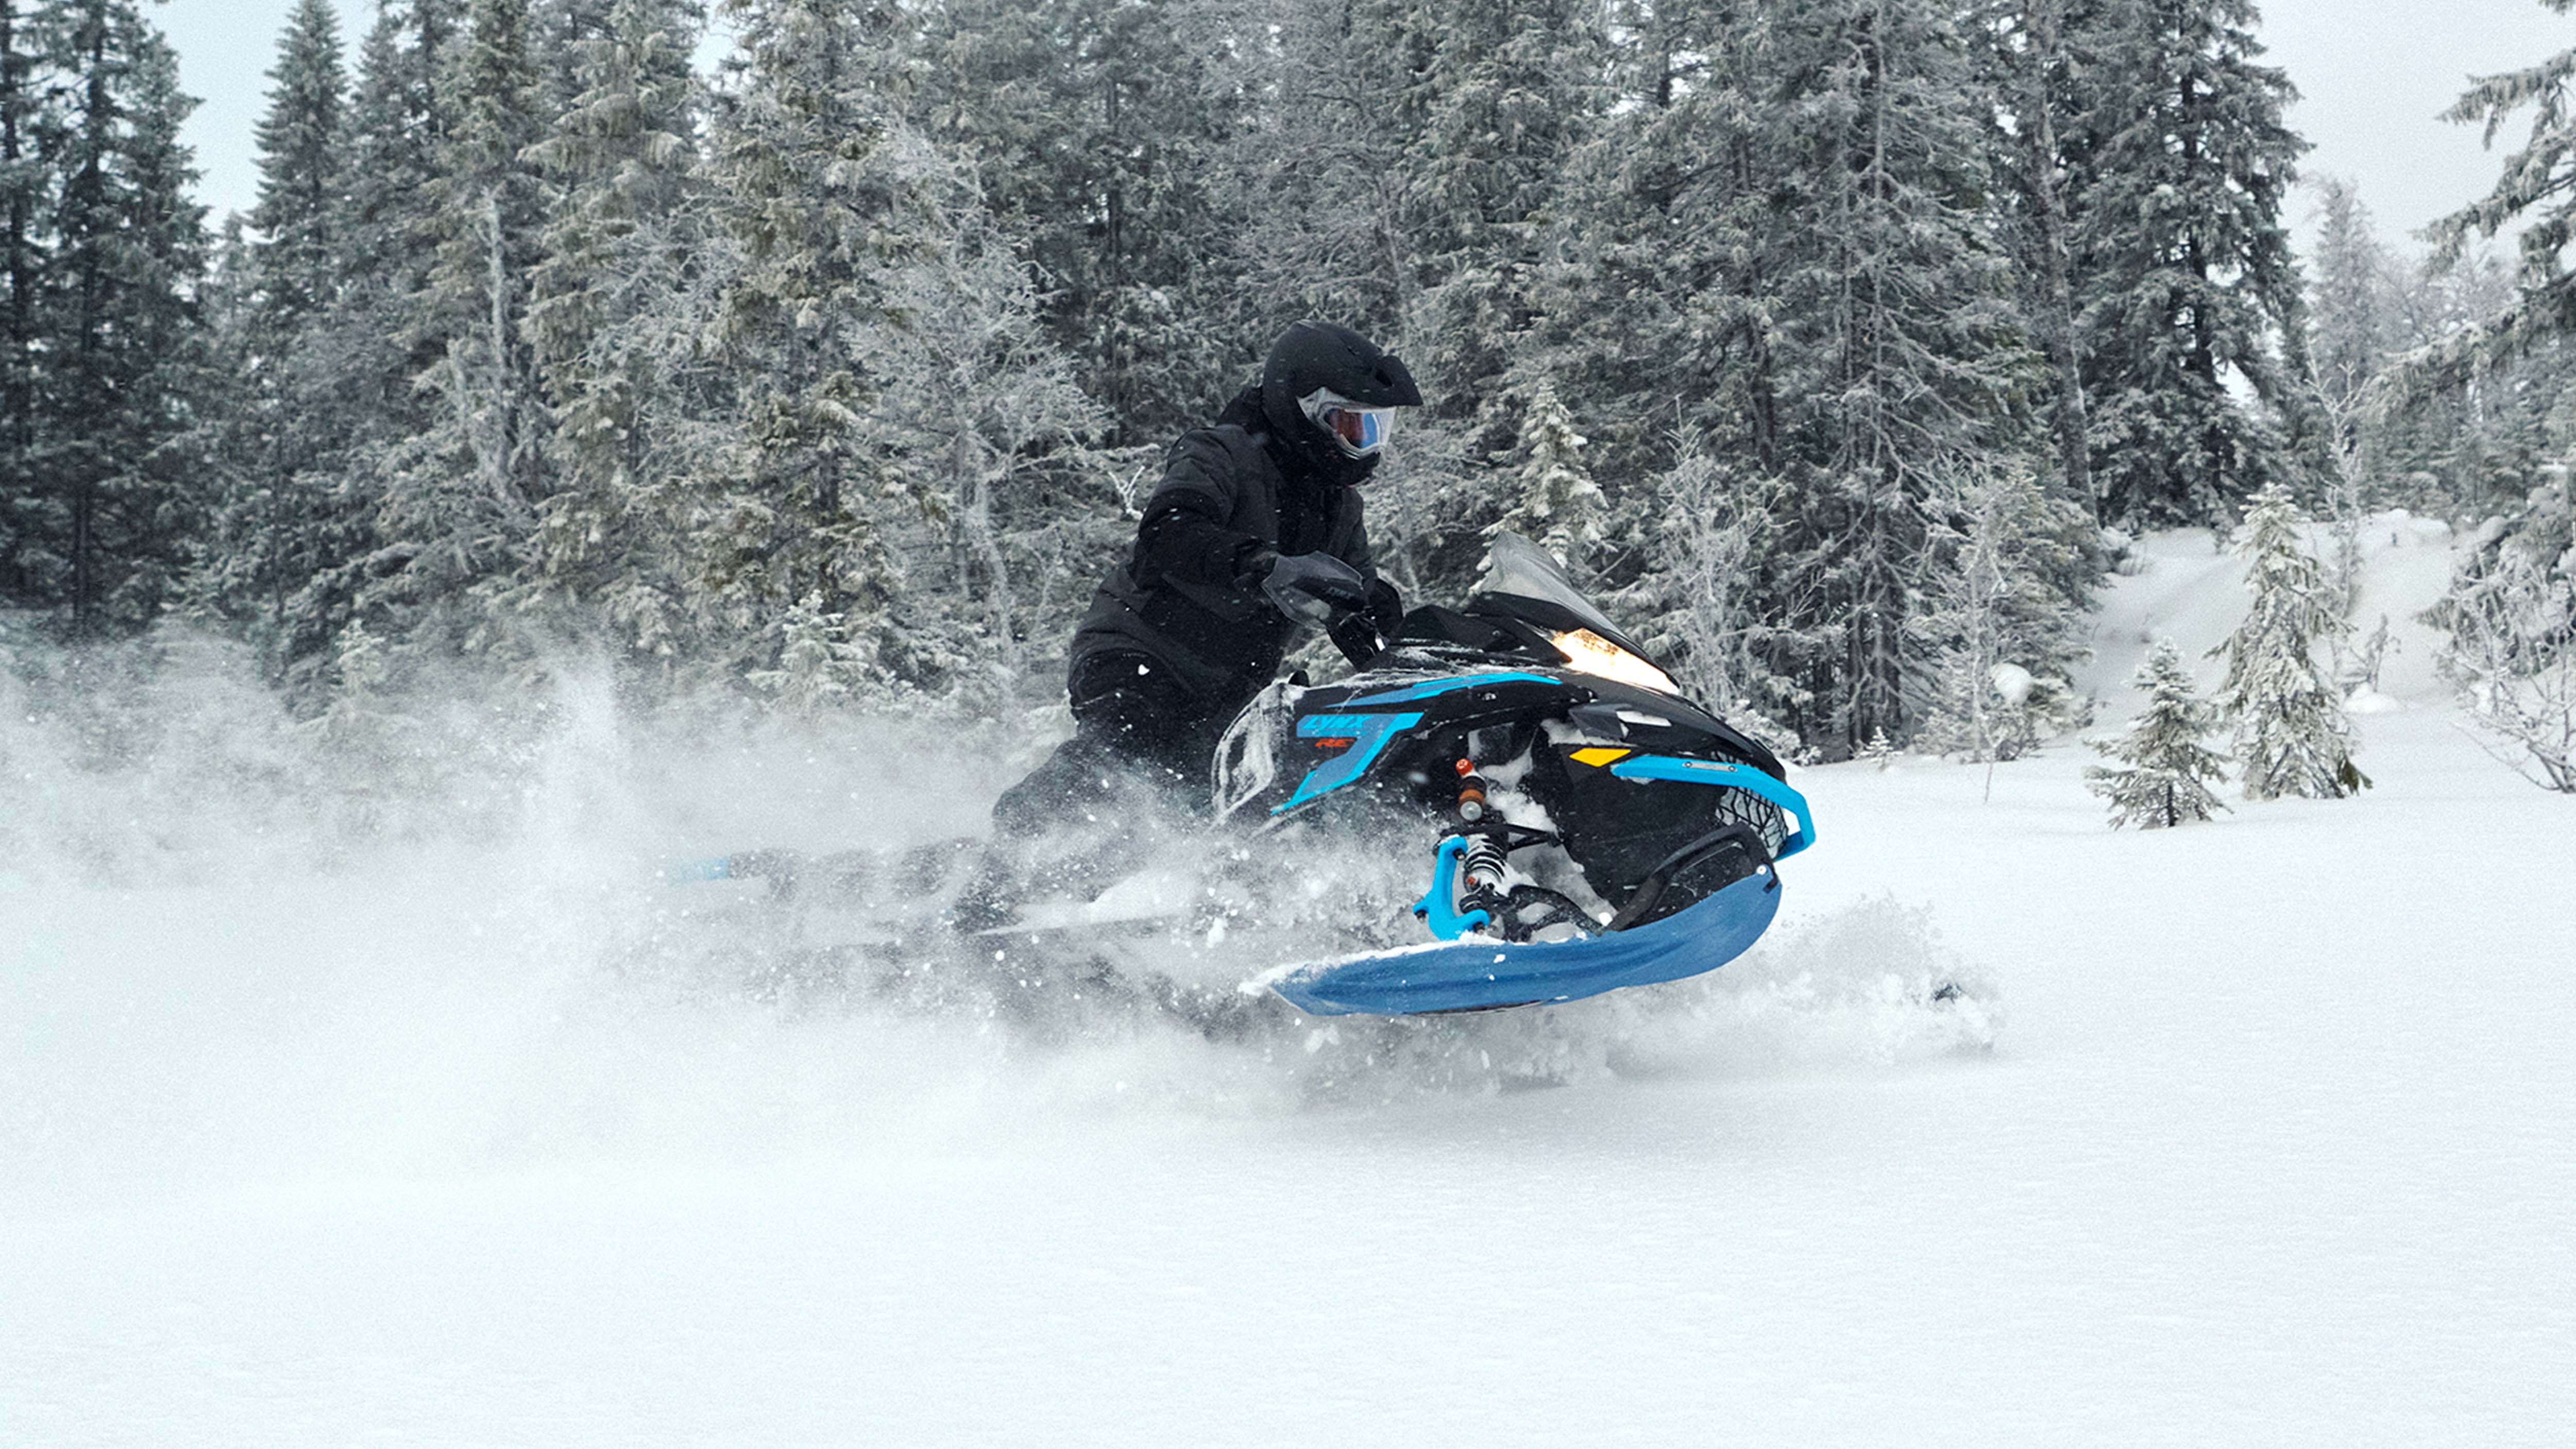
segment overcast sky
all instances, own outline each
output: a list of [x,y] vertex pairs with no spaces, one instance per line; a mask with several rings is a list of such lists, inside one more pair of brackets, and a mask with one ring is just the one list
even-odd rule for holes
[[[2392,241],[2484,193],[2498,172],[2495,157],[2481,149],[2478,131],[2434,119],[2459,95],[2468,76],[2527,66],[2576,43],[2576,17],[2553,16],[2535,0],[2260,0],[2270,60],[2286,69],[2303,94],[2289,121],[2315,144],[2306,170],[2351,176]],[[186,88],[204,100],[189,129],[204,176],[201,192],[216,216],[252,205],[257,187],[252,129],[264,102],[265,73],[292,0],[169,0],[156,13],[179,51]],[[338,0],[351,50],[373,9],[372,0]],[[2303,230],[2313,203],[2302,197],[2292,211]],[[2498,139],[2519,141],[2519,126]]]

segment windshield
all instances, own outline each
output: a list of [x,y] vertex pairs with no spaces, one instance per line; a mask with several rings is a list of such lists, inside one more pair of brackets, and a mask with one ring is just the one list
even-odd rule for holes
[[1561,564],[1543,548],[1518,535],[1506,532],[1495,536],[1476,592],[1480,596],[1516,597],[1555,605],[1607,639],[1622,641],[1625,637],[1568,579]]

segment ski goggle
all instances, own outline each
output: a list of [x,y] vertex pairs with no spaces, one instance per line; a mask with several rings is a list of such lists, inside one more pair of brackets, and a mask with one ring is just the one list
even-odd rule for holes
[[1374,408],[1354,404],[1327,390],[1319,390],[1301,399],[1301,407],[1308,417],[1332,436],[1344,454],[1355,457],[1371,456],[1383,449],[1393,431],[1394,409]]

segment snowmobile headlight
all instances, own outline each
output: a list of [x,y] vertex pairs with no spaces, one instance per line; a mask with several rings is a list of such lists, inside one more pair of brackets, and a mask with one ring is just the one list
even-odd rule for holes
[[1587,628],[1555,633],[1552,642],[1577,671],[1661,693],[1679,696],[1679,688],[1666,672]]

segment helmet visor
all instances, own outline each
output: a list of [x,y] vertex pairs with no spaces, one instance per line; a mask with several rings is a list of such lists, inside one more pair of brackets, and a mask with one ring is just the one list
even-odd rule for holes
[[1332,437],[1346,455],[1365,458],[1384,449],[1393,429],[1395,409],[1368,407],[1352,403],[1326,390],[1320,390],[1304,398],[1301,404],[1307,416]]

